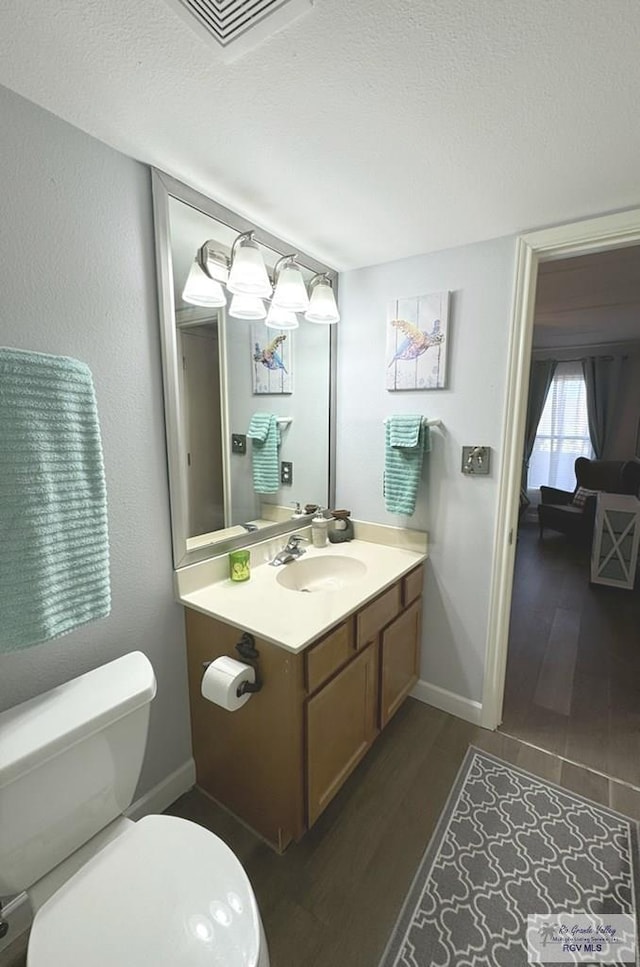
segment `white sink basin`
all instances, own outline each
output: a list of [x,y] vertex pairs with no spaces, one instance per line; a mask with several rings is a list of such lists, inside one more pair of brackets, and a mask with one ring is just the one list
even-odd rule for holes
[[356,582],[364,576],[367,570],[366,565],[358,559],[337,555],[321,556],[295,561],[283,566],[277,575],[277,580],[280,585],[290,590],[301,592],[327,592],[341,590]]

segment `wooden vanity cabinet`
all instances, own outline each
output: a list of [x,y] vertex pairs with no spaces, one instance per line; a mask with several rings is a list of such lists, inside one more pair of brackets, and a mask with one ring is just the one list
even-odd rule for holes
[[383,728],[400,706],[418,680],[419,672],[422,604],[421,599],[417,599],[390,624],[382,633],[380,647],[380,727]]
[[378,690],[376,645],[371,644],[364,649],[326,685],[308,700],[306,712],[307,728],[307,812],[308,826],[312,825],[337,792],[366,753],[377,735],[377,702]]
[[186,620],[192,735],[198,785],[281,852],[314,823],[367,752],[377,736],[402,703],[417,680],[419,669],[423,569],[420,565],[298,655],[255,637],[264,688],[237,712],[228,712],[205,700],[200,691],[204,663],[225,654],[233,657],[242,631],[187,607]]
[[356,642],[358,648],[362,648],[372,641],[376,640],[381,630],[400,612],[402,604],[402,589],[401,582],[398,582],[360,610],[356,616]]
[[194,610],[186,609],[186,628],[192,739],[197,784],[202,790],[245,822],[278,850],[282,852],[291,841],[301,838],[306,827],[304,801],[304,655],[291,653],[257,637],[255,643],[260,656],[259,663],[264,686],[240,709],[231,713],[204,699],[200,689],[204,669],[202,664],[225,654],[238,659],[235,647],[242,634],[241,630]]

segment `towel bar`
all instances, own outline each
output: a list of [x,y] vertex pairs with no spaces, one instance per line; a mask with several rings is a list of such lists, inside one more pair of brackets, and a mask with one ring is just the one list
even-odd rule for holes
[[[423,425],[430,427],[438,427],[442,426],[442,420],[438,419],[428,420],[430,419],[423,418]],[[383,422],[386,426],[388,420],[385,418]]]

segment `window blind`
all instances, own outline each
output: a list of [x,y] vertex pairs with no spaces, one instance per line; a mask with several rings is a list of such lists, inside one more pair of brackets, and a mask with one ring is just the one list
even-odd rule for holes
[[589,434],[585,384],[581,363],[576,361],[558,363],[538,429],[529,466],[529,488],[536,491],[542,484],[573,491],[576,485],[574,464],[578,456],[594,457]]

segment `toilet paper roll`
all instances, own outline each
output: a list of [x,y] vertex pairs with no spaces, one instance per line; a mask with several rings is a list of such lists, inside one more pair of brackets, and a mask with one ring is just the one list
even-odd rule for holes
[[201,694],[207,700],[229,711],[234,711],[242,707],[252,697],[250,692],[238,697],[238,689],[243,682],[253,683],[255,679],[255,671],[253,667],[225,655],[214,660],[206,669],[201,684]]

